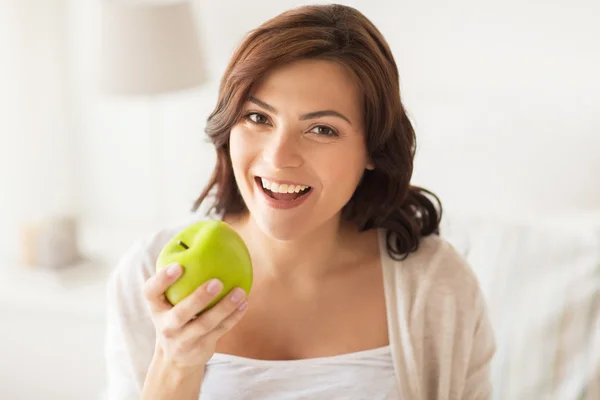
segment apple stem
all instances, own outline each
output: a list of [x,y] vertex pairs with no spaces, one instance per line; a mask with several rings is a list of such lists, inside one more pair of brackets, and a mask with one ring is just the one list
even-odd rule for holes
[[186,249],[189,249],[189,246],[188,246],[183,242],[180,240],[179,239],[178,244],[181,246]]

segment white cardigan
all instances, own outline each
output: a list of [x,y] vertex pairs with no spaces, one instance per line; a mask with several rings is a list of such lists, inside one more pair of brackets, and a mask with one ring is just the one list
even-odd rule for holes
[[[385,245],[385,232],[381,229],[379,234],[388,323],[389,338],[400,397],[404,400],[491,400],[490,363],[495,350],[494,338],[483,297],[476,279],[471,270],[449,244],[435,235],[423,239],[418,250],[403,261],[396,261],[389,257]],[[155,261],[164,244],[187,224],[168,229],[164,229],[147,240],[139,241],[124,255],[110,277],[108,287],[107,331],[105,345],[108,379],[108,399],[113,400],[138,399],[153,355],[155,343],[155,331],[141,291],[143,284],[154,272]]]
[[[382,258],[389,336],[401,398],[415,400],[480,400],[492,398],[490,366],[495,350],[495,340],[484,299],[476,278],[461,256],[445,241],[436,235],[422,239],[418,250],[403,261],[396,261],[387,256]],[[380,252],[386,256],[385,233],[380,230]]]

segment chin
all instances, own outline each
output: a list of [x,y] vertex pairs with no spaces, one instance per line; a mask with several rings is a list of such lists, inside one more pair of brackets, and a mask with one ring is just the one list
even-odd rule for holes
[[309,226],[309,225],[304,217],[304,222],[295,218],[286,218],[280,215],[273,215],[277,213],[265,214],[264,212],[258,211],[254,212],[251,210],[250,214],[257,227],[262,231],[264,235],[276,240],[283,241],[292,241],[301,238],[310,232],[314,227]]

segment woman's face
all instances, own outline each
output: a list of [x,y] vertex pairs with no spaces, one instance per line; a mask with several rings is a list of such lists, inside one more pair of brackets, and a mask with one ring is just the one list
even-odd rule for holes
[[366,168],[370,168],[365,142],[361,96],[359,89],[349,70],[335,62],[318,60],[303,60],[273,70],[256,85],[243,109],[242,119],[231,129],[230,152],[236,182],[253,219],[266,234],[280,240],[289,240],[306,235],[337,217],[354,192]]

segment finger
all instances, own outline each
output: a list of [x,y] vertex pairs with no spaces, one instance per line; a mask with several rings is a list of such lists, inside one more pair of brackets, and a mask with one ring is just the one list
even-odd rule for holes
[[144,296],[148,303],[151,311],[156,312],[166,311],[172,308],[170,304],[166,299],[164,295],[165,292],[171,284],[175,282],[182,275],[182,267],[178,264],[172,264],[165,268],[161,269],[153,276],[146,281],[143,288]]
[[216,328],[211,331],[206,335],[205,335],[204,339],[211,342],[215,342],[226,333],[230,331],[242,318],[245,314],[248,307],[248,303],[245,299],[238,307],[219,324],[218,324]]
[[199,287],[192,293],[170,310],[165,327],[168,330],[178,330],[192,320],[204,309],[220,294],[223,289],[223,283],[217,279],[213,279],[206,282]]
[[230,329],[229,325],[225,326],[226,322],[230,316],[243,313],[248,302],[245,300],[246,294],[242,288],[235,288],[212,308],[204,312],[194,321],[184,328],[182,335],[190,337],[196,337],[209,334],[215,330],[221,331],[223,327]]

